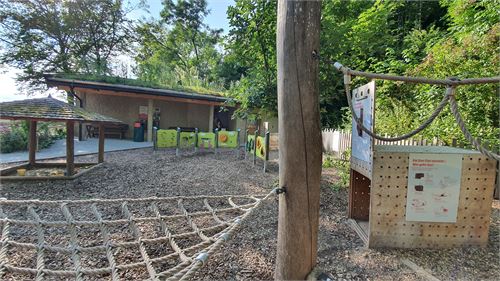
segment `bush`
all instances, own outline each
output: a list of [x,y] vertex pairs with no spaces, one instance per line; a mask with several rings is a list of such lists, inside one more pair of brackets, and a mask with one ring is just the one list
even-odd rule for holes
[[[29,124],[26,120],[22,122],[16,122],[12,123],[9,130],[0,135],[0,153],[7,153],[26,150],[28,149],[29,128]],[[38,149],[50,147],[57,139],[64,138],[66,134],[65,130],[55,127],[53,123],[47,122],[39,122],[37,126],[38,145]]]
[[323,160],[323,168],[335,168],[337,172],[339,177],[339,181],[333,184],[332,188],[336,189],[345,188],[348,186],[350,177],[350,149],[341,154],[340,159],[335,157],[331,155],[326,155]]

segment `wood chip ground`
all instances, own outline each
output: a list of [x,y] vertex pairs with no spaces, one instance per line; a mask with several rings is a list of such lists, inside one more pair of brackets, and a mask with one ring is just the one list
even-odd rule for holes
[[[94,171],[72,181],[6,182],[1,184],[0,197],[11,199],[37,199],[44,200],[106,198],[136,198],[152,196],[165,197],[185,195],[259,194],[266,193],[277,184],[278,168],[276,163],[270,165],[270,173],[263,174],[260,165],[254,167],[250,161],[239,159],[231,152],[226,152],[216,157],[212,154],[190,155],[176,158],[173,151],[167,150],[154,152],[149,148],[127,151],[106,153],[106,163]],[[325,169],[322,176],[318,266],[337,280],[426,280],[425,276],[420,275],[402,263],[403,258],[409,260],[436,278],[442,280],[496,280],[500,275],[499,251],[500,205],[497,199],[493,203],[489,243],[486,248],[474,248],[439,250],[426,250],[422,249],[404,250],[395,249],[377,250],[366,249],[361,240],[349,226],[347,219],[347,190],[331,188],[338,178],[334,169]],[[195,280],[273,280],[277,230],[277,200],[272,199],[261,208],[219,252],[211,257],[205,267],[195,275]],[[124,279],[133,280],[141,279],[145,272],[137,271],[122,274]],[[117,260],[133,259],[134,253],[117,253]],[[96,161],[97,155],[77,157],[78,162]],[[81,243],[91,243],[92,235],[85,235]],[[66,261],[53,260],[54,265]],[[18,255],[21,263],[25,257]]]

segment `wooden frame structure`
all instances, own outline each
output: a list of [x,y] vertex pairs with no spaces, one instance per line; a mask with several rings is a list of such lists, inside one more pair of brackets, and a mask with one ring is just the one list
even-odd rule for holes
[[[64,177],[48,177],[51,179],[71,179],[75,178],[75,166],[82,166],[74,163],[74,138],[75,122],[94,123],[99,124],[98,163],[92,164],[99,164],[104,162],[104,124],[109,123],[123,123],[113,118],[90,112],[84,110],[55,99],[50,96],[46,98],[30,99],[10,102],[0,103],[0,119],[15,120],[25,120],[29,122],[29,142],[28,147],[29,159],[27,163],[14,168],[28,168],[54,166],[60,166],[62,163],[37,163],[36,158],[37,136],[36,138],[37,122],[42,121],[66,122],[66,163],[64,164],[66,168],[66,173]],[[19,179],[20,180],[33,179],[37,178],[42,179],[47,177],[26,177],[3,176],[12,172],[13,167],[0,172],[2,179],[11,180]],[[89,165],[87,163],[82,165]]]
[[[370,248],[388,247],[407,248],[441,248],[475,246],[483,247],[487,245],[492,200],[496,174],[495,173],[496,161],[489,158],[475,151],[449,147],[423,146],[384,146],[374,146],[373,169],[371,175],[367,176],[354,169],[351,170],[351,180],[349,194],[349,219],[355,230]],[[459,202],[456,223],[406,221],[405,212],[407,201],[409,157],[411,153],[454,154],[461,155],[462,163]]]

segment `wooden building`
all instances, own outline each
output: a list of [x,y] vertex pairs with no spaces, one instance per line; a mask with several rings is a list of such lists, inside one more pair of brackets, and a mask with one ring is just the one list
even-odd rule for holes
[[[189,92],[129,85],[64,78],[53,75],[46,75],[45,80],[48,86],[73,93],[79,105],[85,109],[110,116],[123,121],[129,125],[125,134],[125,138],[133,138],[133,124],[142,118],[145,128],[147,142],[152,140],[153,125],[159,129],[180,128],[197,128],[201,131],[212,131],[220,123],[222,128],[228,130],[245,129],[245,121],[231,118],[235,108],[227,104],[229,99],[221,95],[193,93]],[[87,135],[84,126],[82,134]]]

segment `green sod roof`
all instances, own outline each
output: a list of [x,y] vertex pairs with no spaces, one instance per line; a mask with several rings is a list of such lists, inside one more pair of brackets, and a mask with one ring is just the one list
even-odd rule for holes
[[96,113],[87,111],[81,108],[73,106],[49,96],[50,97],[44,98],[29,99],[0,103],[0,119],[23,120],[63,121],[75,121],[93,123],[123,123],[123,122],[114,118],[106,116]]
[[84,81],[98,82],[117,85],[133,86],[138,87],[165,90],[177,91],[181,92],[205,95],[221,97],[225,97],[225,93],[218,91],[197,86],[169,85],[168,86],[149,81],[145,81],[137,79],[132,79],[113,76],[102,75],[86,74],[72,74],[58,73],[56,74],[48,74],[46,77],[58,78],[71,80]]

